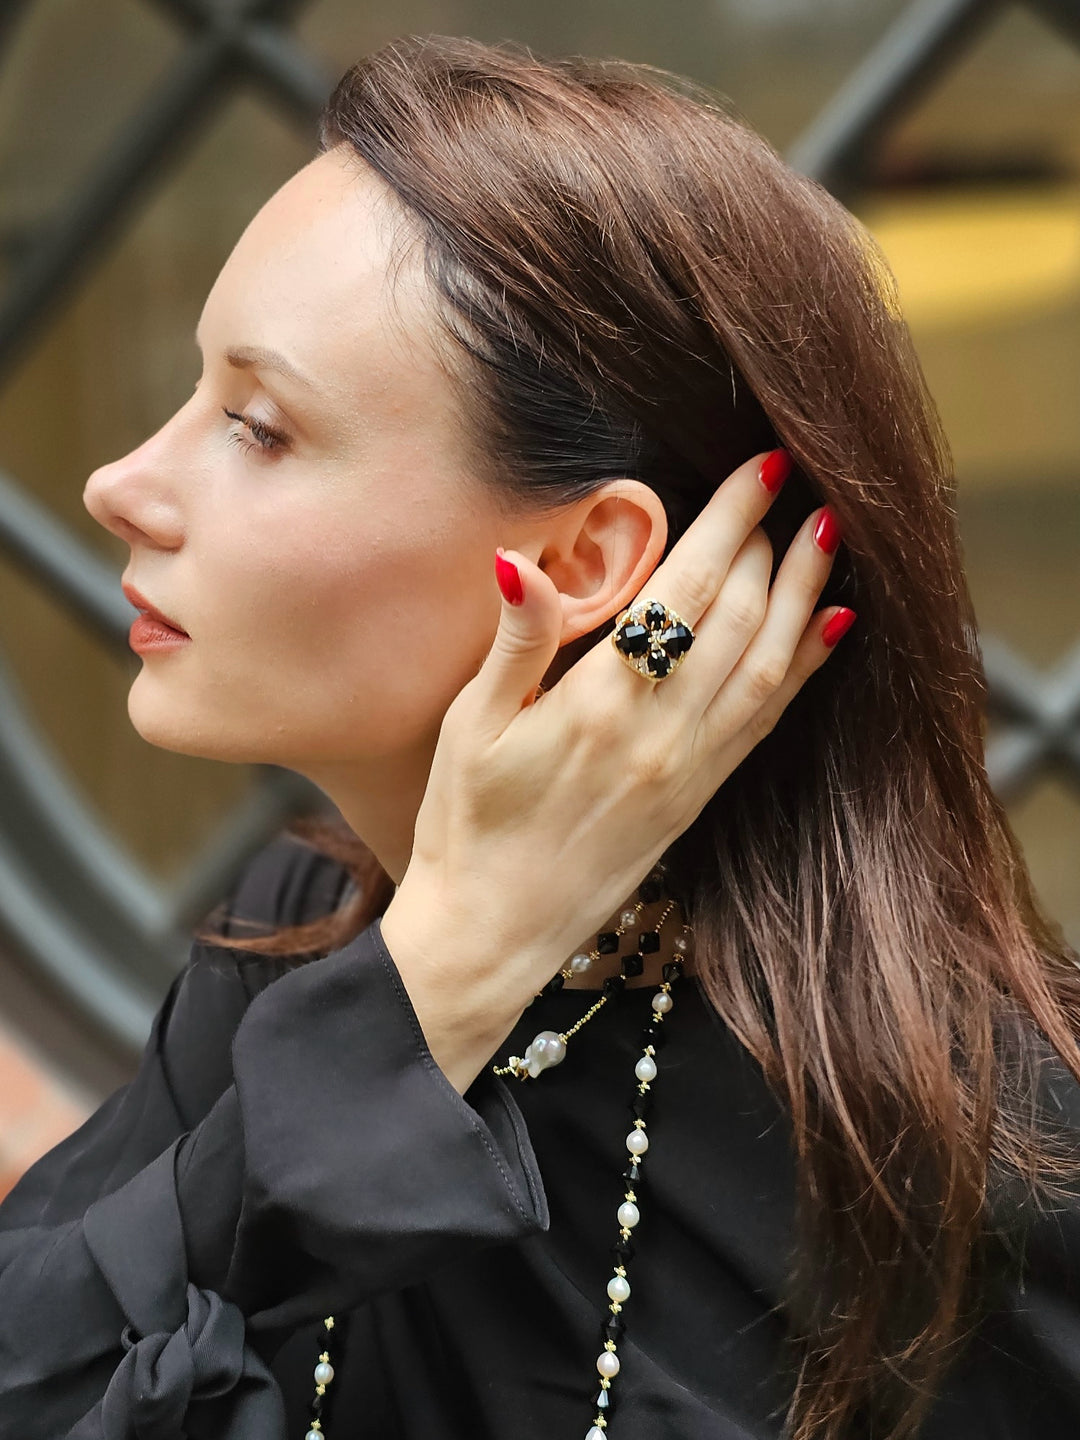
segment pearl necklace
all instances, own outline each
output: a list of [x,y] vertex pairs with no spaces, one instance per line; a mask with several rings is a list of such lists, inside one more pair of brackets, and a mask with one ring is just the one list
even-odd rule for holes
[[[630,1108],[634,1123],[625,1140],[629,1163],[621,1175],[626,1187],[617,1211],[618,1237],[611,1248],[614,1261],[612,1278],[607,1283],[608,1312],[601,1326],[601,1350],[596,1361],[600,1389],[594,1401],[595,1416],[584,1440],[605,1440],[613,1409],[612,1383],[622,1369],[617,1347],[627,1328],[621,1314],[632,1293],[626,1268],[635,1255],[632,1235],[641,1218],[637,1200],[644,1158],[649,1146],[646,1117],[653,1084],[657,1075],[656,1055],[664,1040],[663,1023],[673,1007],[672,986],[681,977],[688,947],[689,926],[685,925],[673,942],[674,958],[662,967],[662,982],[651,1000],[652,1015],[642,1034],[642,1052],[635,1065],[636,1086]],[[492,1066],[492,1074],[523,1080],[533,1079],[564,1060],[568,1042],[613,996],[623,992],[627,980],[643,973],[645,955],[659,951],[659,931],[675,904],[669,900],[656,926],[639,934],[637,950],[622,957],[619,973],[605,979],[600,997],[567,1032],[541,1031],[520,1056],[509,1056],[506,1066]],[[567,979],[587,971],[600,956],[618,953],[621,936],[634,925],[645,906],[661,897],[662,871],[658,870],[641,883],[636,904],[623,911],[615,931],[599,932],[595,949],[577,954],[534,996],[534,1001],[561,989]],[[335,1317],[328,1316],[323,1319],[323,1342],[314,1371],[315,1388],[305,1440],[328,1440],[321,1424],[327,1388],[335,1377],[332,1348]]]

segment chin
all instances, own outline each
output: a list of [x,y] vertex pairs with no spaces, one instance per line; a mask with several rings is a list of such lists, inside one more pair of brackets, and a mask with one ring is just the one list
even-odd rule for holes
[[128,695],[128,715],[133,727],[143,740],[158,748],[193,757],[237,764],[280,763],[276,757],[265,753],[256,736],[239,734],[227,725],[209,718],[186,714],[175,704],[160,698],[151,698],[139,693],[137,681]]

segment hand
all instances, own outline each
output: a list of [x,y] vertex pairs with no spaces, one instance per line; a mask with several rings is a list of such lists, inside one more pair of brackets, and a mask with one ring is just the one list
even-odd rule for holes
[[462,1092],[513,1027],[528,1002],[573,950],[615,911],[753,747],[767,734],[807,678],[832,652],[821,632],[841,607],[813,612],[834,560],[812,538],[823,511],[811,514],[790,544],[770,589],[772,549],[760,525],[774,497],[758,477],[766,451],[743,464],[726,479],[639,593],[660,599],[694,627],[696,641],[677,672],[655,686],[623,664],[607,636],[577,661],[549,691],[536,692],[558,649],[562,620],[560,595],[547,575],[517,551],[504,552],[520,572],[525,597],[518,607],[504,601],[498,633],[480,671],[457,695],[445,715],[416,826],[410,864],[382,920],[382,930],[437,1062]]

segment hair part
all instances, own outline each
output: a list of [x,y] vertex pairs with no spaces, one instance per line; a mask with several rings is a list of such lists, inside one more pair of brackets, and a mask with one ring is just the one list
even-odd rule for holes
[[[810,508],[827,501],[845,532],[823,599],[853,605],[861,621],[668,852],[672,878],[694,929],[701,984],[715,1009],[754,1058],[790,1116],[797,1169],[798,1243],[786,1302],[793,1394],[784,1432],[796,1440],[912,1437],[978,1313],[980,1263],[995,1227],[1025,1207],[994,1209],[993,1195],[1052,1196],[1071,1183],[1077,1166],[1038,1101],[1044,1063],[1080,1082],[1078,958],[1037,904],[1017,844],[985,773],[982,736],[986,691],[957,532],[951,457],[881,250],[863,225],[818,183],[797,173],[721,98],[652,68],[578,59],[545,61],[518,47],[431,37],[400,40],[354,66],[339,82],[321,119],[320,149],[343,145],[391,187],[423,245],[423,262],[490,483],[517,504],[561,505],[621,475],[642,479],[663,500],[672,545],[718,484],[751,454],[783,443],[797,467],[763,524],[779,557]],[[393,888],[360,838],[333,842],[359,884],[345,911],[267,938],[217,942],[276,954],[337,948],[384,910]]]

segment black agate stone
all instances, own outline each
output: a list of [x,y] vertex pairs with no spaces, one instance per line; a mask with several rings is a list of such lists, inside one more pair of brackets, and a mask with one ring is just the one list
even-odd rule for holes
[[658,600],[638,602],[624,613],[612,634],[613,644],[639,674],[655,680],[662,679],[675,669],[694,641],[693,632]]
[[681,624],[675,624],[663,631],[659,638],[659,642],[669,657],[676,658],[686,653],[693,642],[693,636],[687,627]]
[[616,632],[616,643],[619,649],[625,654],[632,657],[638,657],[644,655],[649,649],[650,637],[648,629],[640,623],[630,622],[619,627]]

